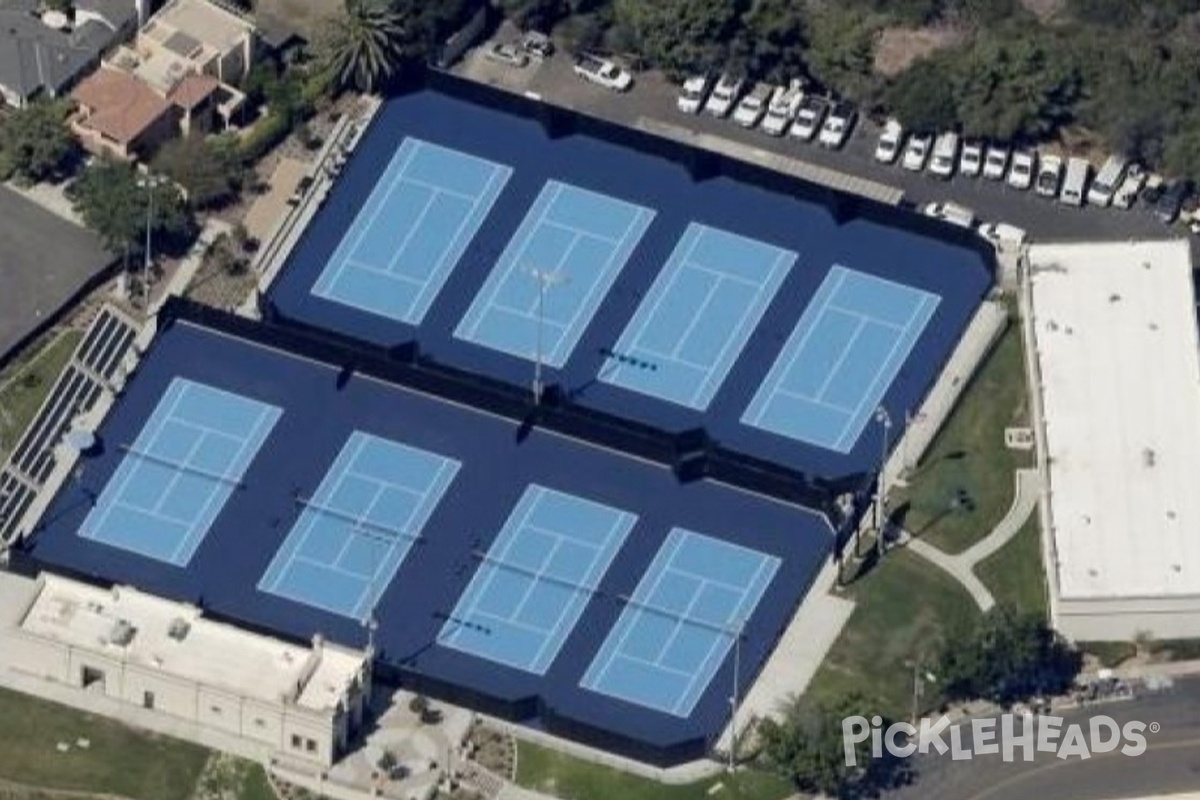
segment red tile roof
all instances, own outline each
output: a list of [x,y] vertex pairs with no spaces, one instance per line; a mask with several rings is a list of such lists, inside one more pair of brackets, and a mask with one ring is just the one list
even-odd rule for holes
[[121,71],[102,67],[82,81],[70,94],[75,100],[90,110],[90,115],[80,123],[126,146],[132,142],[171,109],[171,104],[136,77]]

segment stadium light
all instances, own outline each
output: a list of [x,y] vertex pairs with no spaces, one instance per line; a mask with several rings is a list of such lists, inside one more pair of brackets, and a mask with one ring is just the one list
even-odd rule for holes
[[738,735],[737,716],[739,701],[740,647],[744,632],[745,620],[738,618],[731,627],[730,631],[734,637],[734,658],[732,684],[729,702],[731,707],[730,726],[730,736],[727,769],[729,773],[735,772],[736,764],[736,756]]
[[547,271],[536,268],[530,268],[526,272],[538,283],[537,324],[534,374],[532,386],[533,397],[535,405],[540,404],[543,392],[542,375],[543,345],[544,312],[545,296],[546,290],[566,283],[568,279],[559,271]]
[[884,546],[884,516],[883,509],[885,489],[884,484],[884,478],[892,420],[886,409],[881,404],[874,413],[874,420],[881,425],[881,450],[874,502],[875,510],[875,522],[877,555],[882,557]]
[[148,309],[150,304],[150,296],[149,277],[152,265],[152,232],[154,208],[154,190],[166,182],[166,177],[149,173],[138,177],[137,182],[139,186],[147,190],[147,211],[145,233],[145,249],[142,273],[142,290],[141,294],[144,308]]

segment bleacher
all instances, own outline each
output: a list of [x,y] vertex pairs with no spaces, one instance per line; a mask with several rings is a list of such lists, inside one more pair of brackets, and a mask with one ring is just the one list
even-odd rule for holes
[[133,343],[136,333],[135,323],[123,313],[106,303],[99,311],[35,417],[18,442],[0,472],[0,542],[10,543],[20,521],[53,470],[55,449],[78,416],[89,410],[101,396],[106,387],[119,389],[123,362]]

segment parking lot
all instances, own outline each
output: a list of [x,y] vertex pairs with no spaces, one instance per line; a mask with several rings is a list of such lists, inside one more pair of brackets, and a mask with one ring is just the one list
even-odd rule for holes
[[[1187,236],[1185,228],[1163,225],[1140,203],[1130,210],[1090,207],[1076,208],[1010,187],[1005,182],[957,176],[945,181],[924,172],[917,173],[904,170],[898,164],[886,165],[874,161],[873,153],[880,128],[862,117],[846,146],[837,152],[789,137],[773,137],[757,129],[744,129],[728,118],[718,119],[704,114],[688,115],[676,109],[678,87],[657,73],[636,73],[632,90],[619,94],[580,80],[573,72],[571,56],[561,51],[547,60],[517,67],[495,63],[481,57],[486,44],[469,53],[455,70],[469,77],[520,93],[535,93],[550,102],[630,126],[661,130],[663,124],[686,127],[696,134],[714,135],[760,150],[764,150],[900,188],[908,202],[918,205],[949,199],[972,209],[982,221],[1003,222],[1025,229],[1034,241],[1117,240]],[[1200,239],[1193,237],[1193,251],[1200,259]],[[495,40],[511,38],[513,34],[503,28]]]

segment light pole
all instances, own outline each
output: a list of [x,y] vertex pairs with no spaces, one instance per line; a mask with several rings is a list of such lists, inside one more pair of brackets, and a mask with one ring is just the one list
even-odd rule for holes
[[142,293],[143,307],[148,308],[150,304],[150,291],[149,278],[152,265],[152,234],[155,190],[165,183],[165,177],[148,173],[137,178],[138,186],[147,190],[147,212],[146,219],[144,257],[142,273]]
[[881,405],[875,410],[874,417],[875,421],[881,426],[881,450],[874,502],[877,556],[882,557],[884,548],[884,511],[885,479],[884,475],[888,453],[888,449],[892,420],[886,409]]
[[727,772],[732,773],[736,768],[736,757],[738,734],[737,717],[740,671],[740,644],[742,639],[745,621],[737,618],[730,630],[734,637],[734,652],[733,673],[730,700],[731,711],[730,722],[730,737],[728,755]]
[[534,404],[541,404],[543,390],[542,379],[543,337],[545,293],[547,289],[566,283],[566,278],[558,271],[546,271],[535,268],[531,268],[526,271],[538,283],[537,322],[534,374],[532,388]]

